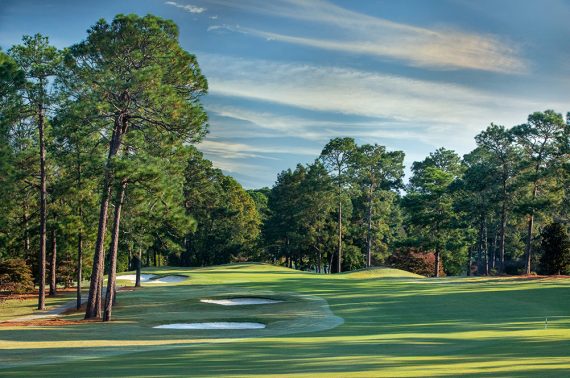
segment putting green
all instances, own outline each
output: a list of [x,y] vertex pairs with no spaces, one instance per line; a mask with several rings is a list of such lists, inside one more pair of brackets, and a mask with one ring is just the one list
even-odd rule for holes
[[[180,283],[149,286],[139,290],[119,293],[119,305],[113,313],[116,321],[107,324],[95,323],[57,327],[0,328],[0,376],[227,376],[238,377],[258,375],[263,376],[456,376],[483,377],[506,376],[526,377],[570,375],[570,279],[510,279],[452,278],[439,280],[416,278],[390,271],[377,270],[330,276],[311,274],[267,265],[239,264],[198,269],[149,269],[144,272],[165,275],[187,275],[190,279]],[[201,322],[231,322],[262,322],[268,328],[249,330],[176,330],[151,328],[159,324]],[[262,297],[283,301],[272,305],[223,306],[199,302],[203,298],[227,298]],[[63,319],[78,319],[81,315],[71,315]]]

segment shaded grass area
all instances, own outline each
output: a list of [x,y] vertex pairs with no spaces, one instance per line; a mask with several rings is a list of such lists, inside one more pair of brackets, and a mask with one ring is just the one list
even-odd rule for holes
[[[119,305],[113,313],[118,320],[109,324],[87,324],[59,327],[0,329],[0,375],[5,376],[178,376],[274,376],[287,375],[310,376],[453,376],[484,377],[507,376],[525,377],[570,375],[570,279],[521,280],[513,279],[450,278],[435,280],[404,278],[380,279],[354,275],[322,276],[263,265],[241,264],[199,269],[162,269],[146,271],[151,273],[188,275],[191,279],[179,284],[159,285],[119,294]],[[265,330],[156,330],[151,327],[159,324],[196,321],[256,321],[269,325]],[[225,298],[245,295],[274,298],[285,302],[271,305],[225,307],[199,302],[201,298]],[[73,320],[80,315],[65,317]]]
[[[0,301],[0,322],[12,319],[21,316],[40,314],[42,311],[37,311],[38,299],[35,297],[29,298],[27,295],[25,299],[17,298]],[[62,305],[67,303],[77,297],[75,291],[61,291],[54,297],[46,296],[46,309],[48,310],[54,307]]]

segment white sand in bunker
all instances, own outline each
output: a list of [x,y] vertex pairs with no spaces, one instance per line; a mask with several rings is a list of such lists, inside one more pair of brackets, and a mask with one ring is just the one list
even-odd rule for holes
[[[119,280],[123,280],[136,281],[136,275],[134,274],[130,274],[128,275],[123,275],[117,276],[118,281]],[[141,274],[140,277],[141,282],[146,282],[156,276],[152,274]]]
[[147,282],[148,283],[175,283],[184,281],[189,277],[179,276],[167,276],[156,279],[152,279]]
[[220,330],[233,329],[262,329],[267,327],[263,323],[245,322],[204,322],[202,323],[178,323],[161,325],[153,327],[159,329],[196,329],[215,330],[222,329]]
[[263,298],[243,297],[241,298],[214,299],[201,299],[200,301],[204,303],[208,303],[221,305],[226,306],[254,305],[267,304],[281,303],[282,301]]
[[[172,283],[176,283],[184,281],[189,277],[181,276],[167,276],[156,278],[158,276],[151,274],[141,274],[141,282],[144,282],[150,284]],[[126,280],[134,282],[136,281],[136,275],[132,274],[126,275],[117,276],[117,280]]]

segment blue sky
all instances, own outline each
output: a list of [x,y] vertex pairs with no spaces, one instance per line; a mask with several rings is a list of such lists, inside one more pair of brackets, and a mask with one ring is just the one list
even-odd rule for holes
[[174,20],[179,26],[182,46],[196,55],[211,88],[204,102],[210,117],[210,133],[199,147],[214,164],[236,178],[247,188],[272,186],[279,171],[315,160],[326,141],[335,136],[352,136],[360,143],[376,143],[405,151],[407,166],[443,145],[463,155],[474,147],[473,137],[491,122],[512,126],[524,122],[529,112],[551,109],[564,113],[570,109],[570,1],[556,0],[409,0],[405,1],[245,0],[109,0],[87,1],[65,0],[0,0],[0,46],[5,49],[20,41],[23,34],[44,33],[60,48],[84,39],[87,29],[100,18],[112,19],[116,13],[153,14]]

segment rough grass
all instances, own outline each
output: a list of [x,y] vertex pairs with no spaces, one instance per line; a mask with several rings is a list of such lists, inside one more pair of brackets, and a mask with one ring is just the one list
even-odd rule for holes
[[423,276],[414,273],[399,269],[384,267],[374,267],[370,268],[347,272],[341,274],[351,279],[354,278],[424,278]]
[[[16,298],[9,298],[5,300],[0,300],[0,321],[6,321],[20,316],[33,315],[36,311],[38,303],[37,296],[22,295],[20,296],[13,296]],[[57,296],[51,297],[46,294],[46,309],[50,309],[57,306],[67,303],[77,297],[75,291],[70,290],[68,291],[60,291]]]
[[[358,273],[333,276],[322,276],[263,265],[240,264],[200,269],[162,269],[144,271],[150,273],[189,275],[190,279],[180,284],[165,284],[119,293],[119,305],[114,312],[117,321],[108,324],[92,323],[54,327],[0,328],[0,376],[214,376],[301,376],[322,377],[371,376],[556,377],[570,375],[570,279],[537,279],[531,280],[459,278],[429,279],[364,277]],[[153,325],[183,321],[258,321],[269,325],[265,330],[156,330]],[[239,296],[275,297],[286,302],[271,305],[227,307],[198,302],[200,298]],[[66,319],[78,319],[81,315],[70,315]]]

